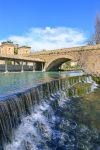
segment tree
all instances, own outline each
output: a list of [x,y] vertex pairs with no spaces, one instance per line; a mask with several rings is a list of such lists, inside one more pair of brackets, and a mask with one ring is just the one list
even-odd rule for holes
[[12,44],[14,43],[10,40],[1,42],[3,44],[7,44],[5,43]]
[[95,42],[96,44],[100,44],[100,15],[99,12],[96,16],[95,31]]
[[90,39],[87,41],[87,45],[95,45],[95,35],[92,35]]
[[96,14],[95,27],[95,32],[94,33],[87,43],[87,45],[91,45],[100,44],[100,14],[98,13]]
[[14,49],[14,54],[18,54],[18,48],[16,46]]

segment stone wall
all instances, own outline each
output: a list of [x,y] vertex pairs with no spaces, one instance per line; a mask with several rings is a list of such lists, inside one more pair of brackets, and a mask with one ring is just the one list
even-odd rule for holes
[[7,55],[14,55],[14,45],[12,44],[2,44],[0,47],[0,54],[1,54],[4,55],[2,54]]
[[18,55],[27,56],[31,53],[31,47],[23,46],[21,47],[19,47],[18,50]]

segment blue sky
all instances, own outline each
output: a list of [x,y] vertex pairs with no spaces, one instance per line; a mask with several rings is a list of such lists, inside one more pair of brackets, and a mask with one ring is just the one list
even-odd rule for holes
[[20,45],[26,44],[32,46],[33,51],[34,50],[43,49],[47,49],[76,46],[83,44],[87,39],[94,31],[95,18],[96,12],[100,12],[100,0],[0,0],[0,41],[5,40],[12,40],[15,42],[19,42]]

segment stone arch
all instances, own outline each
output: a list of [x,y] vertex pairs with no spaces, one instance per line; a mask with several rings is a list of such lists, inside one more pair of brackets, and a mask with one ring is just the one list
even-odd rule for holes
[[74,61],[74,58],[71,56],[67,56],[69,55],[65,56],[64,55],[62,56],[55,57],[46,63],[44,67],[44,71],[57,71],[58,69],[61,65],[62,64],[65,62],[72,60]]

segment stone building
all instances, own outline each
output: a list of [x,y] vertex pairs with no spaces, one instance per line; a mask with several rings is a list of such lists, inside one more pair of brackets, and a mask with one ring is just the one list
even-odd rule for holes
[[2,42],[0,46],[0,54],[3,55],[14,55],[14,51],[15,45],[14,46],[13,42]]
[[18,50],[18,55],[27,56],[31,53],[31,47],[25,46],[21,46],[23,47],[19,47]]
[[[0,55],[13,55],[28,56],[29,55],[31,51],[31,47],[25,46],[19,47],[19,45],[18,44],[14,44],[14,43],[10,41],[5,41],[7,42],[2,42],[0,46]],[[0,64],[4,64],[6,62],[4,60],[0,60]],[[10,64],[13,64],[12,60],[11,62],[10,60]]]
[[31,52],[31,47],[25,46],[21,46],[20,48],[18,44],[14,44],[13,42],[9,41],[6,42],[2,42],[0,46],[0,54],[3,55],[15,55],[28,56]]

